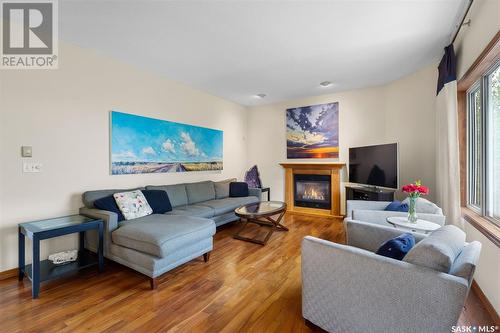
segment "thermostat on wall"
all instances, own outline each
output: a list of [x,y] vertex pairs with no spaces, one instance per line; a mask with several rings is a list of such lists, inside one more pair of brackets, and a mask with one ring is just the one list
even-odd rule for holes
[[21,149],[22,157],[32,157],[32,147],[30,146],[22,146]]

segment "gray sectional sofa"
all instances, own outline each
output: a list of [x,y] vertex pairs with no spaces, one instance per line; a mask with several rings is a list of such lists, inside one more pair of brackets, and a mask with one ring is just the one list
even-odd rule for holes
[[[229,183],[235,179],[229,179],[224,181],[217,182],[207,181],[192,183],[157,186],[148,186],[138,189],[159,190],[167,191],[173,210],[164,214],[154,214],[139,218],[120,222],[116,213],[94,208],[94,201],[112,194],[135,189],[114,189],[90,191],[85,192],[82,197],[84,205],[80,210],[81,215],[102,219],[105,225],[104,232],[104,253],[105,257],[135,270],[149,277],[152,289],[156,289],[156,278],[162,274],[201,255],[208,261],[209,254],[213,247],[213,236],[216,231],[216,227],[239,219],[234,213],[234,209],[242,205],[259,202],[261,198],[261,189],[249,189],[249,197],[229,197]],[[86,248],[95,252],[97,248],[97,236],[96,232],[88,231],[86,237]]]

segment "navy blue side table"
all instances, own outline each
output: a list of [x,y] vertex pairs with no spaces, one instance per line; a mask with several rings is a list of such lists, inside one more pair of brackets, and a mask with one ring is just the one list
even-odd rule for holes
[[[40,282],[54,279],[74,271],[94,265],[98,265],[100,273],[104,269],[103,246],[103,220],[89,218],[81,215],[73,215],[58,218],[23,223],[19,224],[19,279],[21,282],[25,275],[32,281],[32,298],[38,298],[40,285]],[[42,240],[69,234],[79,232],[79,248],[78,259],[74,262],[61,265],[56,265],[48,260],[40,261],[40,241]],[[94,255],[84,249],[85,231],[94,229],[98,231],[99,240],[97,261]],[[31,238],[33,244],[32,249],[32,265],[25,265],[25,237]]]
[[267,201],[270,201],[270,187],[265,187],[261,188],[261,191],[262,193],[267,192]]

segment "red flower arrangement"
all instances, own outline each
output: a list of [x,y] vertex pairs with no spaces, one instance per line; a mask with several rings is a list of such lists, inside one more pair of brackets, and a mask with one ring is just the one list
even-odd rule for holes
[[408,195],[418,197],[421,195],[429,195],[429,190],[427,186],[421,185],[421,181],[419,180],[418,180],[414,182],[416,183],[409,184],[402,187],[402,191],[410,194]]
[[408,221],[412,223],[416,223],[417,219],[416,208],[416,200],[422,195],[426,195],[430,193],[428,187],[422,185],[420,180],[418,180],[413,183],[406,185],[402,187],[402,191],[409,194],[409,204],[408,217]]

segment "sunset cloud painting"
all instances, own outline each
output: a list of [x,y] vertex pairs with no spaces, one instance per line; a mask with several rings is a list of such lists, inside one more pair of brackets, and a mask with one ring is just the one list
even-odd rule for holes
[[219,170],[223,169],[223,131],[195,126],[112,111],[110,116],[111,120],[111,174],[130,174]]
[[313,158],[338,158],[339,148],[339,106],[338,102],[287,109],[286,114],[287,138],[287,159]]

